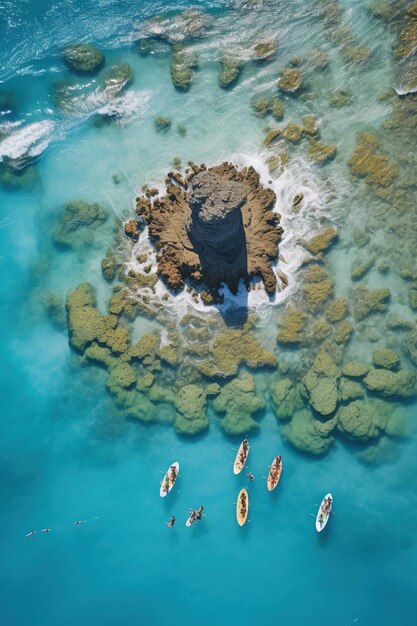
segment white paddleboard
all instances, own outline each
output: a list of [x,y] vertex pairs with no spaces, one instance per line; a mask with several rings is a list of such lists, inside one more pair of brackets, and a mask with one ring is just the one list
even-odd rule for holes
[[179,475],[179,462],[175,462],[170,465],[161,483],[160,490],[160,496],[165,497],[170,492],[176,481]]
[[332,510],[333,502],[333,497],[331,493],[328,493],[323,499],[321,503],[317,514],[315,523],[317,532],[321,532],[327,524]]
[[247,449],[245,453],[243,443],[243,441],[240,445],[235,458],[233,469],[235,475],[239,474],[245,466],[249,453],[250,446],[248,440],[243,440],[247,442]]

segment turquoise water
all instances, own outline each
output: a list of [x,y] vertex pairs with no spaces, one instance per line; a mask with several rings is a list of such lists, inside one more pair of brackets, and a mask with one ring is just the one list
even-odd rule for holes
[[[197,618],[202,626],[217,624],[249,626],[278,621],[289,626],[319,625],[413,626],[417,619],[415,588],[417,500],[415,479],[417,467],[416,406],[413,400],[403,403],[413,425],[410,438],[393,441],[386,463],[370,465],[359,461],[357,445],[339,442],[320,460],[298,452],[282,439],[270,404],[260,417],[261,431],[252,435],[248,467],[256,480],[248,486],[245,476],[234,477],[231,466],[239,439],[225,437],[215,414],[210,412],[210,431],[192,440],[178,437],[170,425],[145,425],[123,419],[105,389],[105,370],[83,365],[69,347],[66,327],[52,324],[42,305],[42,294],[49,289],[62,298],[82,280],[94,283],[103,311],[110,288],[101,278],[100,261],[113,241],[113,219],[96,231],[91,245],[61,252],[50,239],[62,205],[73,198],[101,202],[112,215],[123,217],[131,213],[136,193],[145,182],[160,185],[175,156],[211,164],[232,157],[238,162],[254,162],[265,174],[264,128],[274,121],[256,118],[249,107],[250,100],[273,89],[279,71],[295,53],[301,58],[317,45],[327,51],[332,62],[327,73],[307,73],[310,87],[300,99],[284,96],[285,124],[313,112],[320,118],[323,141],[337,144],[337,159],[321,170],[307,161],[305,145],[291,147],[291,163],[284,178],[274,182],[288,237],[283,244],[293,293],[300,254],[296,239],[312,229],[323,216],[339,225],[342,234],[328,261],[338,297],[350,294],[350,265],[358,253],[352,233],[368,221],[372,239],[368,247],[378,260],[393,257],[401,244],[383,229],[380,205],[363,182],[353,182],[346,162],[354,147],[356,130],[377,129],[389,113],[389,103],[374,96],[398,80],[390,56],[393,33],[364,9],[363,2],[343,1],[343,23],[371,52],[371,62],[361,70],[346,61],[329,39],[328,28],[319,16],[321,3],[265,2],[261,9],[244,2],[192,3],[209,11],[213,23],[206,37],[193,43],[200,56],[200,69],[188,94],[175,92],[169,75],[169,55],[163,44],[153,56],[139,57],[132,46],[147,17],[164,10],[188,7],[191,3],[73,2],[5,2],[0,9],[2,88],[13,91],[18,110],[3,117],[9,134],[0,144],[0,155],[26,158],[31,149],[38,177],[34,184],[20,190],[0,189],[1,368],[0,511],[0,621],[7,626],[107,625],[174,625]],[[136,78],[118,104],[121,114],[117,124],[94,125],[93,116],[110,102],[99,90],[101,74],[89,80],[68,74],[59,58],[60,46],[82,38],[102,47],[109,61],[130,62]],[[244,56],[249,43],[264,35],[279,37],[277,59],[266,65],[247,64],[235,89],[223,92],[217,84],[219,50],[233,46]],[[407,304],[408,284],[392,269],[387,276],[376,270],[377,261],[363,282],[370,287],[389,286],[393,295],[389,311],[416,321]],[[383,321],[377,316],[362,333],[359,328],[348,350],[351,358],[365,358],[385,341]],[[57,110],[52,100],[55,81],[71,78],[83,94],[64,111]],[[336,510],[325,533],[317,536],[311,514],[327,491],[333,492]],[[181,476],[172,493],[162,501],[158,493],[162,473],[174,459],[181,462]],[[249,487],[251,523],[240,529],[235,522],[235,499],[241,486]],[[279,451],[284,459],[284,471],[278,490],[270,495],[265,488],[266,468]],[[276,335],[275,308],[259,306],[258,333],[268,341]],[[347,109],[330,108],[327,93],[343,87],[352,92],[353,104]],[[296,192],[303,189],[307,208],[296,218],[287,210]],[[207,517],[189,529],[184,526],[189,510],[203,503]],[[168,134],[155,133],[153,117],[167,114],[174,124]],[[136,337],[148,331],[156,322],[139,316],[134,325]],[[372,344],[362,339],[371,326],[380,334]],[[47,527],[52,533],[25,538],[25,533]],[[173,513],[178,521],[172,530],[163,524]],[[176,124],[187,125],[186,138],[175,133]],[[305,353],[292,353],[293,360],[306,358]],[[120,175],[120,184],[114,185],[112,175]],[[258,383],[268,381],[260,371]]]

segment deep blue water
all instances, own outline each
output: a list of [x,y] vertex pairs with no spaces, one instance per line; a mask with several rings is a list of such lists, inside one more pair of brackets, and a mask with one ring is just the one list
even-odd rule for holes
[[[0,4],[0,67],[6,86],[12,86],[19,100],[19,119],[28,123],[52,118],[57,124],[50,145],[37,162],[40,183],[24,191],[0,190],[0,389],[1,405],[0,476],[0,622],[6,626],[124,625],[175,626],[194,619],[201,625],[254,626],[275,622],[289,626],[317,625],[414,626],[417,622],[417,598],[415,591],[417,504],[417,443],[415,431],[408,440],[397,443],[398,454],[391,463],[372,466],[359,462],[354,447],[339,445],[320,461],[296,452],[280,438],[272,411],[265,411],[260,434],[253,437],[248,467],[257,477],[248,487],[251,505],[250,523],[242,529],[235,524],[235,498],[247,477],[232,475],[231,464],[238,441],[223,436],[213,416],[209,433],[192,441],[181,439],[167,426],[147,426],[122,420],[104,389],[104,371],[81,366],[69,349],[66,330],[52,327],[39,304],[41,290],[52,288],[61,296],[82,280],[93,280],[101,290],[99,260],[112,239],[110,222],[89,252],[57,252],[49,238],[60,204],[75,197],[102,201],[119,215],[133,204],[135,191],[153,172],[157,178],[178,151],[186,152],[177,139],[152,136],[152,117],[158,107],[191,120],[187,149],[194,159],[216,159],[240,149],[249,153],[260,127],[241,111],[240,92],[219,96],[215,79],[208,71],[183,102],[171,87],[166,59],[149,66],[127,46],[134,22],[168,6],[168,2],[88,1],[19,1]],[[77,39],[87,39],[138,65],[134,86],[152,94],[132,125],[96,130],[85,117],[63,120],[58,112],[47,113],[53,73],[64,72],[57,59],[61,45]],[[335,513],[325,533],[317,536],[311,514],[328,490],[335,496]],[[174,459],[181,462],[181,476],[175,489],[164,501],[159,498],[160,475]],[[278,490],[270,495],[265,488],[266,468],[279,451],[284,459],[284,473]],[[189,510],[203,503],[207,516],[191,528],[184,527]],[[220,13],[229,3],[192,2]],[[110,176],[117,171],[127,174],[120,187],[113,186]],[[25,533],[47,527],[52,533],[25,538]],[[176,526],[169,530],[163,522],[175,513]],[[351,2],[354,17],[360,22],[359,2]],[[416,420],[416,405],[407,405],[411,417]],[[192,3],[170,3],[176,9]]]

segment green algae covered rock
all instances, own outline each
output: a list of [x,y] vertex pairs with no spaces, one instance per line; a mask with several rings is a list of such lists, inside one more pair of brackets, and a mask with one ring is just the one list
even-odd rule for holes
[[407,333],[406,334],[403,343],[403,347],[406,354],[413,364],[417,366],[417,326],[416,328]]
[[378,401],[372,400],[366,401],[358,400],[348,404],[347,406],[341,406],[337,413],[337,429],[349,439],[359,441],[367,441],[379,436],[384,423],[380,416],[381,405]]
[[300,309],[289,307],[285,311],[279,320],[279,328],[277,338],[278,343],[287,344],[301,344],[305,343],[307,338],[305,330],[307,319],[307,315]]
[[254,113],[259,117],[265,117],[267,114],[272,112],[273,105],[274,101],[272,97],[268,96],[261,96],[251,101],[251,107]]
[[363,380],[364,384],[369,390],[384,396],[389,396],[412,397],[417,394],[417,374],[413,371],[404,369],[397,372],[384,369],[371,369]]
[[109,249],[106,255],[101,262],[101,267],[103,276],[107,281],[112,282],[116,276],[117,273],[121,266],[111,249]]
[[136,374],[134,370],[128,363],[124,362],[118,362],[115,366],[111,368],[109,376],[107,380],[106,385],[110,392],[117,392],[119,388],[126,389],[133,386],[136,382]]
[[157,116],[154,120],[154,124],[156,129],[158,132],[162,132],[166,131],[171,127],[172,123],[170,119],[164,116]]
[[264,138],[263,143],[265,146],[268,146],[278,139],[281,135],[281,130],[279,129],[270,129],[266,134]]
[[303,137],[303,128],[297,124],[293,123],[289,123],[281,129],[281,136],[288,141],[292,143],[296,143],[300,142]]
[[173,47],[173,51],[170,69],[172,81],[175,88],[180,91],[188,91],[193,81],[194,75],[194,70],[198,68],[198,62],[196,53],[191,49],[184,48],[181,44],[177,44]]
[[390,185],[395,177],[398,175],[398,165],[396,162],[389,160],[387,156],[379,154],[380,142],[377,136],[369,132],[361,132],[357,134],[357,141],[355,149],[348,162],[351,168],[352,173],[356,176],[365,178],[366,182],[374,186],[380,186],[384,187]]
[[175,406],[177,410],[174,425],[176,431],[181,434],[186,435],[194,435],[204,430],[208,427],[208,421],[206,413],[206,393],[203,387],[195,384],[191,384],[181,387],[175,400]]
[[163,418],[160,409],[157,410],[146,395],[134,388],[124,389],[116,385],[110,390],[109,390],[113,397],[115,404],[122,410],[123,414],[126,418],[136,419],[144,423],[158,422],[165,421],[171,421]]
[[370,366],[359,362],[346,362],[342,367],[342,374],[349,377],[354,378],[362,378],[370,371]]
[[400,358],[396,352],[390,349],[384,348],[380,348],[373,353],[372,357],[372,361],[375,366],[391,370],[395,369],[399,366],[400,362]]
[[85,246],[89,245],[93,241],[95,229],[101,226],[107,219],[107,212],[99,203],[88,203],[81,200],[67,202],[60,214],[60,221],[55,227],[52,234],[52,238],[55,245],[62,248],[67,248]]
[[329,279],[320,282],[308,284],[302,287],[302,291],[304,295],[307,306],[311,311],[316,312],[323,308],[324,305],[331,295],[333,288],[333,281]]
[[275,410],[275,414],[278,420],[285,420],[292,417],[295,412],[296,411],[302,408],[303,404],[300,394],[296,385],[290,378],[283,378],[273,382],[270,387],[270,393],[273,404]]
[[336,146],[332,144],[327,144],[316,140],[312,140],[309,147],[308,154],[309,158],[313,161],[320,164],[324,164],[330,161],[335,157],[337,150]]
[[271,61],[275,57],[277,48],[277,43],[273,40],[266,40],[257,42],[253,49],[254,59],[258,61]]
[[142,336],[128,351],[128,357],[131,359],[136,359],[141,360],[147,357],[154,357],[160,344],[160,338],[159,334],[155,333],[147,333]]
[[95,307],[96,303],[93,288],[89,283],[82,283],[76,289],[67,296],[66,307],[68,315],[68,325],[70,345],[78,351],[83,352],[88,345],[96,340],[100,343],[105,343],[105,337],[109,330],[113,330],[117,324],[117,318],[113,316],[105,316]]
[[413,311],[417,311],[417,286],[411,286],[408,292],[408,300],[409,306]]
[[112,66],[107,69],[104,74],[104,83],[106,88],[114,93],[119,93],[130,84],[133,80],[134,75],[131,66],[127,63],[120,63]]
[[338,298],[331,301],[327,308],[325,313],[326,319],[330,322],[335,322],[340,321],[345,318],[348,313],[349,309],[349,303],[347,299],[343,298]]
[[323,423],[314,419],[311,412],[307,408],[296,412],[290,422],[282,428],[281,433],[282,438],[287,441],[300,451],[310,454],[318,456],[325,454],[332,445],[334,440],[331,433],[336,425],[336,420],[333,418]]
[[385,427],[385,432],[387,436],[398,438],[407,438],[411,436],[412,426],[410,418],[407,412],[401,407],[396,407],[388,417]]
[[300,70],[295,68],[284,68],[281,72],[281,76],[278,81],[278,86],[281,91],[288,93],[294,94],[299,91],[302,83],[302,76]]
[[334,227],[328,227],[312,237],[304,243],[305,248],[312,254],[315,255],[319,254],[327,250],[338,237],[338,230]]
[[63,52],[63,59],[66,65],[73,71],[84,73],[94,73],[98,71],[104,63],[105,58],[103,53],[92,45],[86,44],[75,44],[65,48]]
[[243,435],[251,431],[259,428],[259,424],[253,419],[253,415],[265,408],[266,404],[264,399],[256,393],[256,390],[254,378],[248,373],[243,373],[240,377],[234,379],[223,387],[220,392],[215,398],[213,402],[213,406],[216,411],[220,413],[225,413],[225,417],[222,420],[221,424],[226,433],[232,435]]
[[364,397],[364,391],[362,387],[358,382],[342,377],[339,382],[340,396],[341,400],[345,402],[349,402],[354,400],[359,399]]
[[368,289],[362,286],[359,286],[353,290],[353,295],[354,313],[356,320],[360,321],[372,313],[377,312],[385,312],[387,309],[386,300],[388,300],[390,296],[390,290],[386,287],[373,290]]
[[275,98],[272,104],[272,108],[271,112],[273,117],[277,120],[281,120],[283,118],[284,114],[284,107],[280,99],[279,98]]
[[332,414],[335,410],[339,400],[338,379],[340,376],[340,372],[332,358],[327,352],[321,350],[316,357],[310,369],[302,380],[302,388],[311,405],[316,411],[325,416]]
[[240,60],[232,56],[225,56],[221,61],[221,69],[219,74],[218,79],[219,86],[226,89],[231,87],[235,85],[241,73],[242,68],[242,64]]
[[349,341],[353,331],[353,325],[347,320],[343,320],[338,322],[334,325],[334,339],[336,343],[341,344],[347,343]]
[[230,328],[216,335],[208,355],[206,359],[198,364],[198,368],[202,374],[213,377],[218,376],[232,376],[236,374],[240,365],[245,363],[249,368],[272,367],[276,365],[276,356],[265,350],[252,333],[245,329],[234,329]]
[[97,342],[93,342],[85,349],[84,353],[84,357],[91,361],[98,363],[107,367],[111,367],[117,364],[117,358],[113,356],[111,350],[107,347],[100,346]]

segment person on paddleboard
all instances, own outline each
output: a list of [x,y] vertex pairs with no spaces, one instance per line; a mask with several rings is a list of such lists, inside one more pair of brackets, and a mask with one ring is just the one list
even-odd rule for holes
[[172,528],[175,523],[175,516],[171,516],[170,520],[169,522],[165,522],[168,527],[171,528]]
[[28,532],[26,535],[25,533],[25,537],[30,537],[36,534],[38,532],[36,531],[32,531]]

